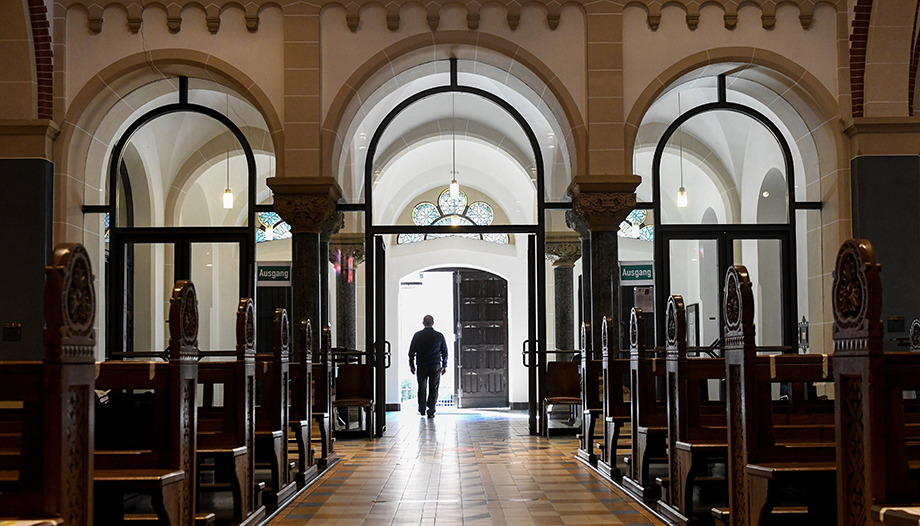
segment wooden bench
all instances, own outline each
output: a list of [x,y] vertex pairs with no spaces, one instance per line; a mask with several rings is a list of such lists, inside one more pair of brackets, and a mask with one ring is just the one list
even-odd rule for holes
[[272,336],[273,346],[273,354],[256,354],[256,380],[261,385],[262,401],[256,412],[256,462],[261,466],[266,466],[270,469],[269,488],[264,500],[270,507],[279,507],[291,497],[296,489],[296,483],[293,479],[288,450],[289,410],[289,387],[290,379],[289,362],[290,326],[286,309],[279,308],[275,311]]
[[595,359],[593,350],[588,343],[587,335],[590,334],[590,326],[589,322],[583,322],[580,335],[582,351],[581,358],[581,392],[580,396],[583,410],[582,417],[582,430],[579,436],[579,448],[576,454],[576,458],[595,468],[599,459],[594,451],[596,425],[603,413],[602,380],[603,369],[602,360]]
[[543,434],[547,439],[551,436],[550,428],[551,406],[558,405],[578,406],[582,404],[581,393],[581,383],[579,369],[579,363],[567,361],[553,361],[547,362],[546,373],[546,381],[544,389],[544,396],[542,407]]
[[0,493],[0,524],[10,520],[15,524],[49,525],[88,526],[93,525],[93,441],[90,426],[93,418],[94,362],[95,336],[94,323],[96,308],[93,273],[89,257],[84,247],[78,244],[62,244],[55,247],[46,274],[44,293],[44,361],[0,363]]
[[667,479],[662,481],[662,497],[658,504],[659,512],[673,522],[679,524],[695,522],[693,515],[693,492],[697,479],[709,482],[719,482],[718,478],[708,476],[707,469],[714,462],[725,464],[727,453],[726,407],[724,401],[710,400],[708,382],[712,379],[722,380],[725,376],[725,360],[721,358],[687,358],[686,317],[683,299],[678,295],[671,295],[668,300],[665,312],[668,427],[667,454],[669,461],[669,473]]
[[623,487],[638,497],[644,499],[656,499],[661,491],[651,478],[649,469],[652,462],[660,463],[665,462],[667,430],[666,404],[657,401],[656,386],[659,379],[664,377],[666,370],[665,360],[652,351],[652,356],[646,356],[644,319],[641,309],[633,308],[630,314],[630,400],[633,418],[631,424],[631,455],[629,459],[629,473],[621,479]]
[[[883,352],[884,329],[880,317],[882,302],[879,268],[871,243],[859,239],[845,242],[838,253],[835,267],[832,297],[834,321],[834,368],[837,435],[837,497],[839,524],[846,526],[867,524],[916,525],[920,519],[920,479],[917,475],[917,460],[920,456],[916,430],[912,423],[916,421],[916,400],[905,399],[904,392],[920,389],[920,354],[913,352]],[[911,347],[920,342],[920,322],[914,321],[910,333]]]
[[[94,483],[95,499],[95,517],[97,524],[121,524],[125,519],[124,501],[126,495],[139,494],[149,495],[158,520],[163,524],[190,526],[195,523],[196,438],[196,388],[198,364],[197,336],[199,328],[197,302],[194,286],[190,281],[177,281],[170,302],[168,363],[149,361],[110,361],[99,364],[96,389],[109,391],[109,400],[123,398],[134,404],[138,400],[149,400],[150,418],[145,422],[146,428],[127,428],[125,413],[109,414],[110,429],[102,425],[97,415]],[[149,442],[142,449],[114,449],[111,440],[120,431]],[[111,442],[105,448],[101,445],[107,437]]]
[[356,433],[351,433],[347,430],[338,432],[338,436],[363,435],[370,439],[374,438],[375,431],[374,424],[374,397],[373,366],[368,363],[363,364],[346,364],[338,365],[335,383],[335,394],[332,404],[334,410],[340,407],[359,407],[364,409],[364,423],[365,429]]
[[320,445],[320,456],[315,460],[319,469],[325,469],[333,464],[336,460],[334,445],[335,441],[332,422],[332,393],[333,371],[334,364],[332,356],[331,335],[330,327],[327,325],[322,328],[320,345],[314,352],[312,367],[313,379],[312,399],[313,409],[313,417],[317,432]]
[[313,404],[312,399],[313,381],[312,368],[313,352],[312,323],[309,319],[301,321],[298,333],[301,344],[301,353],[294,362],[290,363],[291,384],[290,393],[290,428],[297,448],[295,482],[302,485],[316,477],[318,471],[314,458],[315,452],[311,442],[312,428],[312,416]]
[[[253,301],[248,298],[241,298],[236,317],[236,350],[231,354],[235,359],[231,361],[208,361],[207,357],[198,363],[198,382],[203,394],[198,410],[197,452],[199,475],[198,480],[199,504],[203,507],[202,491],[224,489],[227,480],[233,499],[233,525],[257,524],[265,518],[266,510],[261,504],[261,493],[254,480],[255,464],[255,318]],[[207,484],[201,482],[205,470],[213,472],[215,483]],[[208,358],[218,353],[208,353]]]
[[795,488],[785,495],[793,500],[788,503],[806,507],[809,523],[828,524],[836,521],[835,488],[835,471],[834,427],[830,415],[818,405],[800,402],[784,415],[774,415],[774,404],[771,399],[771,384],[787,382],[804,383],[827,381],[833,378],[833,361],[827,355],[789,355],[757,356],[755,345],[753,295],[747,271],[742,265],[735,265],[726,274],[723,303],[726,325],[726,358],[728,433],[728,464],[730,519],[733,525],[760,524],[769,519],[782,491],[787,488]]
[[604,394],[603,395],[603,413],[604,417],[603,442],[597,468],[603,475],[613,480],[619,479],[622,475],[617,465],[617,452],[621,445],[621,434],[624,425],[631,422],[631,408],[629,396],[630,361],[628,357],[624,359],[619,356],[621,352],[618,346],[618,338],[614,336],[614,326],[610,317],[604,317],[602,323],[602,357]]

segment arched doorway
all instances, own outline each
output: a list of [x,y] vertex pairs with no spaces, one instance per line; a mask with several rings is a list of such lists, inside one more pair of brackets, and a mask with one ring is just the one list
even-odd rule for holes
[[[521,112],[500,94],[509,87],[480,88],[471,72],[483,66],[454,59],[426,65],[434,70],[425,87],[392,100],[396,107],[379,115],[357,136],[353,147],[364,173],[362,202],[338,208],[363,214],[362,228],[368,250],[364,267],[366,348],[373,351],[379,364],[386,360],[389,301],[387,287],[404,274],[392,275],[386,260],[421,250],[415,247],[405,248],[398,241],[401,236],[445,236],[424,243],[437,244],[449,251],[472,251],[448,263],[453,266],[476,265],[474,243],[489,244],[481,237],[508,236],[514,240],[498,251],[509,259],[520,258],[510,273],[524,284],[509,283],[513,301],[524,311],[514,316],[508,327],[512,350],[522,346],[529,355],[528,364],[539,364],[546,347],[546,289],[535,285],[546,281],[542,253],[546,224],[546,192],[544,185],[547,151],[554,162],[567,148],[546,123],[539,136],[530,122],[535,118],[525,107]],[[410,212],[425,192],[439,192],[448,185],[455,170],[462,192],[472,192],[464,206],[474,205],[482,194],[502,212],[503,220],[487,225],[448,219],[444,223],[421,225],[413,221]],[[537,404],[541,377],[539,366],[525,367],[523,358],[511,366],[521,368],[517,378],[526,378],[526,396],[533,432],[537,433]],[[398,383],[380,368],[376,369],[377,399],[393,399],[386,393]],[[384,404],[378,404],[378,435],[383,433]],[[418,152],[428,152],[436,162],[419,162]],[[554,205],[565,209],[571,205],[559,201]],[[456,138],[456,158],[450,148]],[[403,354],[405,350],[391,351],[392,356]],[[436,196],[427,200],[441,204]]]

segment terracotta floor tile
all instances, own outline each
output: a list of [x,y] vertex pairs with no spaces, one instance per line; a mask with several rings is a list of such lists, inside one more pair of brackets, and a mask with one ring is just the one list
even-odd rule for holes
[[470,412],[441,410],[436,422],[419,418],[411,413],[388,413],[387,437],[375,440],[354,439],[336,441],[336,449],[342,460],[271,522],[270,526],[375,525],[403,524],[421,526],[523,525],[528,524],[555,526],[570,524],[661,524],[638,505],[590,472],[574,459],[578,444],[574,437],[556,437],[550,440],[529,435],[527,417],[517,412]]

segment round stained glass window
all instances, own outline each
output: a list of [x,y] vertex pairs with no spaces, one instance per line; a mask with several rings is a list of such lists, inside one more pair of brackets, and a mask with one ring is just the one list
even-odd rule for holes
[[639,230],[639,239],[647,241],[654,241],[654,231],[653,226],[646,226]]
[[467,211],[466,216],[475,224],[481,226],[489,225],[492,223],[494,216],[491,206],[484,202],[475,202],[470,205]]
[[407,244],[420,242],[424,240],[424,234],[399,234],[397,238],[397,244]]
[[426,226],[432,224],[439,216],[437,208],[433,203],[427,202],[423,202],[416,205],[412,213],[412,218],[414,223],[419,226]]
[[502,233],[487,233],[483,235],[483,239],[486,241],[501,244],[509,244],[509,235]]
[[444,215],[461,214],[465,211],[467,203],[467,196],[462,190],[458,192],[458,196],[457,199],[451,199],[449,189],[449,188],[441,192],[438,199],[438,205]]
[[647,214],[647,210],[641,209],[635,209],[627,216],[626,221],[631,223],[635,225],[640,225],[646,220]]
[[268,228],[273,228],[277,223],[282,222],[281,216],[274,212],[258,212],[258,218],[261,224]]

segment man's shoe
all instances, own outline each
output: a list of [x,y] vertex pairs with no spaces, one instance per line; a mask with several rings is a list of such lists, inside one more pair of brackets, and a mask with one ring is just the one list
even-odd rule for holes
[[429,419],[433,419],[435,416],[435,414],[433,412],[430,412],[426,414]]
[[425,412],[421,411],[419,411],[418,414],[420,416],[425,416]]

